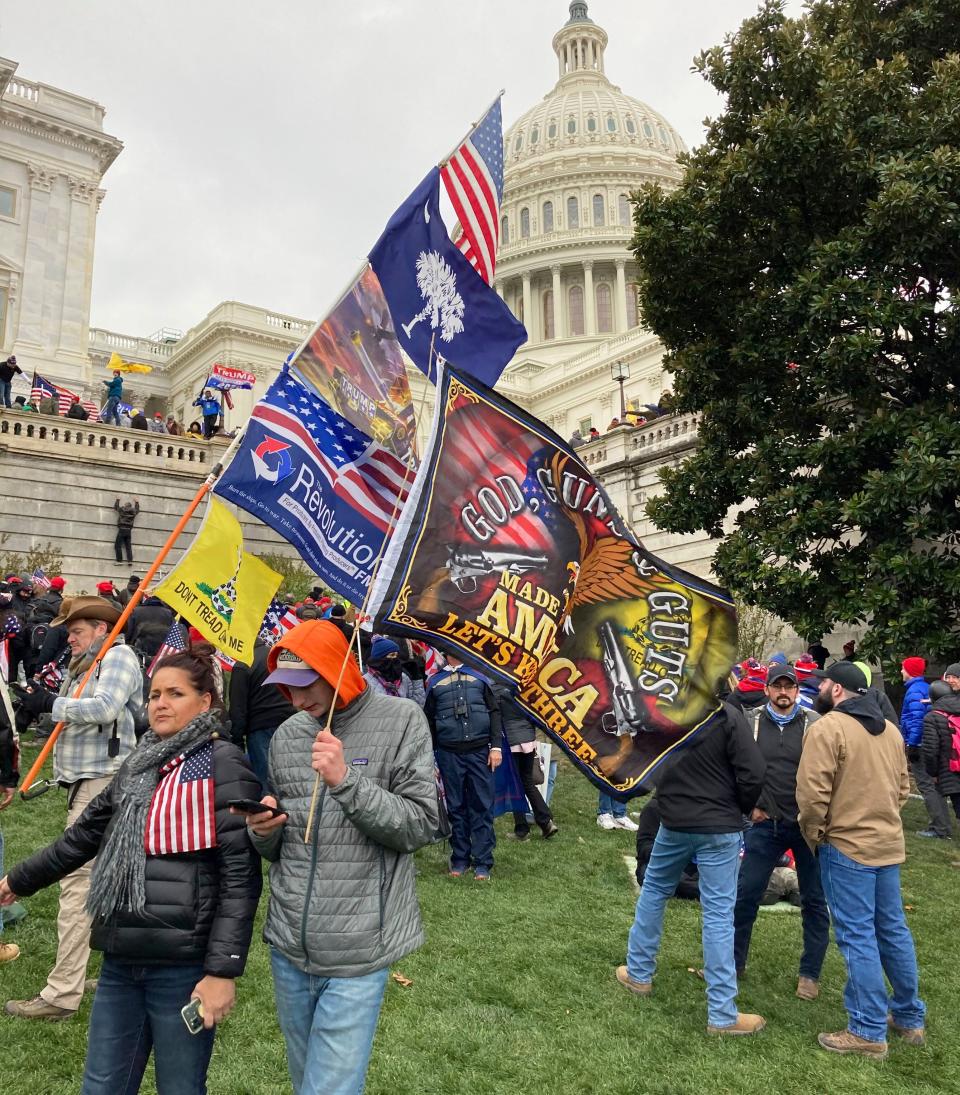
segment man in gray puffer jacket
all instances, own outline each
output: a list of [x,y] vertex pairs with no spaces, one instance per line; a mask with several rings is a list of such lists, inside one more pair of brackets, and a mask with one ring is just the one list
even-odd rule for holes
[[[262,856],[270,861],[270,903],[263,937],[270,946],[278,1016],[285,1040],[292,1083],[297,1095],[356,1093],[362,1090],[390,964],[419,947],[424,938],[414,884],[413,851],[431,841],[438,824],[438,806],[430,732],[416,703],[373,692],[366,684],[339,629],[328,621],[310,620],[292,629],[270,651],[266,684],[276,684],[300,712],[279,725],[270,745],[269,782],[280,801],[268,794],[262,801],[283,811],[277,818],[260,813],[247,816],[251,839]],[[338,679],[340,683],[330,731],[324,729]],[[310,820],[311,797],[319,774],[317,805]]]

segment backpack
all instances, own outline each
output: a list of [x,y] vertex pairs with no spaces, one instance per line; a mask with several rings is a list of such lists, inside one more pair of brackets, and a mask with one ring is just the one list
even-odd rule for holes
[[947,720],[949,730],[951,734],[951,750],[948,763],[948,767],[950,772],[960,773],[960,715],[952,714],[942,711],[935,712],[941,715]]

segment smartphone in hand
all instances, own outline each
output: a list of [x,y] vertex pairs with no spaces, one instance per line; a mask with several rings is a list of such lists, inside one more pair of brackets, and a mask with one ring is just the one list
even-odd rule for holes
[[245,798],[228,800],[228,806],[242,813],[251,814],[261,814],[266,813],[273,817],[281,816],[286,812],[280,808],[275,808],[252,799]]
[[193,997],[190,1002],[181,1009],[181,1015],[188,1030],[191,1035],[195,1035],[201,1032],[204,1028],[203,1010],[201,1002],[199,998]]

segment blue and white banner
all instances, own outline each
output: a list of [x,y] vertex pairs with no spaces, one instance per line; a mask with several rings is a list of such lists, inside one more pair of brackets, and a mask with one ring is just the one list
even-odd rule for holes
[[243,445],[214,488],[214,492],[253,514],[294,546],[314,573],[329,587],[357,606],[362,605],[385,535],[395,521],[412,479],[403,463],[340,416],[285,366],[251,415]]

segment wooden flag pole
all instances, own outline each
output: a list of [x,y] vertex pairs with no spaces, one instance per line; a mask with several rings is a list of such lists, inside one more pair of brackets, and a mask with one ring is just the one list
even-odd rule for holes
[[[98,664],[124,629],[127,621],[181,533],[203,499],[208,493],[239,446],[245,431],[240,429],[219,461],[212,469],[163,545],[137,589],[131,597],[74,693],[72,698],[79,698],[93,675]],[[20,796],[26,800],[30,788],[36,780],[43,766],[64,726],[64,722],[58,722],[20,786]]]
[[[339,692],[354,643],[356,643],[359,657],[359,642],[358,635],[361,624],[366,621],[366,612],[371,594],[374,587],[390,533],[399,514],[401,489],[396,498],[384,538],[372,569],[370,582],[362,604],[355,616],[354,623],[324,726],[324,732],[329,732]],[[321,777],[318,770],[315,781],[304,837],[304,843],[309,845],[316,808],[318,803]],[[434,354],[435,331],[431,336],[428,362],[432,365]],[[425,406],[427,392],[425,390],[416,418],[418,422]],[[409,479],[412,469],[409,463],[405,467],[403,483],[404,488]]]

